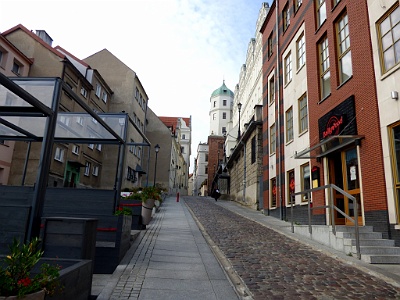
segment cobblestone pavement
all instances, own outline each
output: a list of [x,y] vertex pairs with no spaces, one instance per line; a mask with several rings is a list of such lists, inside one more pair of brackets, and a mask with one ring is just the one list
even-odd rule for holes
[[219,248],[250,291],[254,299],[359,299],[400,299],[400,289],[380,279],[315,250],[308,246],[217,205],[213,201],[209,201],[202,198],[188,197],[184,200],[212,240]]

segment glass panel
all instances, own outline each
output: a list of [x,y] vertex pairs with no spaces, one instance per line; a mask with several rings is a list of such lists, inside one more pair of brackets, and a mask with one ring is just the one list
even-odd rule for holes
[[[347,214],[351,217],[354,217],[354,205],[353,201],[349,199],[348,202],[349,213]],[[353,195],[356,199],[358,205],[357,209],[359,218],[361,215],[361,205],[360,194],[355,194],[357,195]]]
[[385,69],[388,70],[392,67],[394,66],[395,62],[394,53],[392,49],[393,48],[389,48],[389,50],[384,53],[384,57]]
[[344,55],[340,61],[341,65],[341,72],[342,79],[341,77],[341,82],[344,82],[352,76],[352,66],[351,55],[351,51],[349,51],[345,56]]
[[400,178],[400,126],[397,126],[393,128],[394,149],[395,153],[396,165],[396,170],[395,168],[396,174],[395,179],[397,180],[396,184],[400,183],[399,176]]
[[[5,116],[1,118],[19,127],[30,133],[39,137],[42,137],[44,133],[46,121],[45,117],[41,118],[35,117],[30,117],[26,116],[22,117],[14,116]],[[1,129],[0,132],[1,135],[14,136],[25,136],[11,129],[7,128],[8,129]]]
[[[101,139],[116,139],[106,129],[89,114],[81,113],[71,113],[61,112],[58,114],[55,138],[71,138],[92,139],[96,140]],[[112,114],[114,115],[98,114],[120,137],[124,137],[126,114],[118,115]]]
[[54,95],[55,83],[56,83],[55,79],[47,80],[29,80],[17,79],[13,79],[14,82],[33,96],[38,100],[45,105],[50,108],[52,107],[53,95]]
[[385,50],[389,48],[391,45],[392,47],[393,41],[391,33],[389,33],[387,34],[386,35],[382,37],[382,46],[383,50]]
[[346,157],[346,161],[347,181],[347,189],[349,190],[358,189],[359,187],[359,181],[358,166],[357,153],[356,148],[350,150],[345,153]]
[[386,18],[381,24],[380,26],[381,34],[382,35],[386,34],[390,29],[391,25],[390,27],[390,19],[388,18]]

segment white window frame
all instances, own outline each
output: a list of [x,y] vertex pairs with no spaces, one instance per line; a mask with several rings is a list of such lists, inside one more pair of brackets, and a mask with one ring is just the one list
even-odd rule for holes
[[76,155],[79,155],[80,147],[79,145],[73,145],[72,148],[72,153]]
[[285,85],[289,84],[291,81],[293,76],[292,63],[291,50],[285,57]]
[[54,160],[61,162],[64,162],[64,155],[65,149],[58,147],[56,147],[55,153]]
[[297,53],[297,68],[298,70],[304,66],[305,64],[306,59],[305,50],[306,52],[305,43],[305,36],[303,31],[298,39],[296,43]]
[[85,166],[84,176],[90,176],[91,164],[90,162],[86,161]]
[[101,95],[101,88],[100,84],[96,84],[96,90],[95,94],[99,99]]
[[99,166],[98,165],[94,165],[92,171],[92,175],[97,177],[99,173]]

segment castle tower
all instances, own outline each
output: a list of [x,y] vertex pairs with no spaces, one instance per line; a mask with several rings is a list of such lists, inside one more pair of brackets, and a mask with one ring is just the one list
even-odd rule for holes
[[209,134],[210,136],[215,135],[222,136],[224,129],[226,132],[228,123],[231,119],[234,94],[231,90],[229,90],[225,84],[224,80],[222,86],[215,90],[212,94],[210,98],[210,110],[209,114],[210,118],[210,129]]

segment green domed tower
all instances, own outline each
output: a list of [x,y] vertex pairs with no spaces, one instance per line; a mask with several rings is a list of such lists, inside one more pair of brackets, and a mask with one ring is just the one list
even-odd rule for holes
[[224,129],[226,130],[228,122],[231,120],[232,114],[232,108],[233,104],[234,94],[225,84],[223,80],[223,84],[211,94],[210,101],[211,106],[209,114],[210,118],[210,130],[209,135],[217,135],[221,136]]

